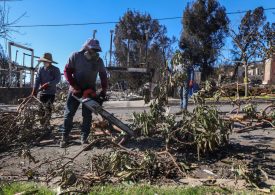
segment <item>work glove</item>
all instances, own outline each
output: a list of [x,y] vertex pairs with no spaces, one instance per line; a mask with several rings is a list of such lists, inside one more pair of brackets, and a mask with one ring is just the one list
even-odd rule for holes
[[106,97],[106,91],[104,90],[102,90],[99,95],[100,96],[104,98]]
[[74,95],[78,97],[78,96],[82,96],[80,95],[81,93],[81,89],[76,85],[72,86],[71,85],[71,90],[73,94]]
[[193,81],[191,79],[189,83],[189,88],[192,88],[193,86]]
[[32,96],[37,97],[37,91],[33,88],[31,95]]
[[108,97],[106,93],[106,90],[102,90],[98,95],[97,101],[102,107],[102,105],[104,101],[108,101]]
[[96,92],[92,89],[90,88],[88,89],[86,89],[83,93],[82,99],[83,97],[83,99],[90,98],[96,98],[97,96]]
[[40,90],[43,90],[48,88],[49,87],[49,83],[47,83],[43,84],[40,88]]

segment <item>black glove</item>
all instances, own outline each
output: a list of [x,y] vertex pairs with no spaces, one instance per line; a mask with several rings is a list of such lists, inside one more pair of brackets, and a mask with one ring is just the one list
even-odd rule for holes
[[106,93],[107,92],[103,90],[99,93],[99,97],[98,95],[99,99],[100,103],[101,101],[101,106],[104,101],[108,101],[109,99],[109,98]]
[[100,96],[104,98],[106,97],[106,91],[102,90],[99,95]]

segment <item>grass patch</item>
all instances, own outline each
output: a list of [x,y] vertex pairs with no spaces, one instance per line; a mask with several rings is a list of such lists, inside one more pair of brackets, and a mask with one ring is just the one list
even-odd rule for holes
[[20,182],[17,182],[13,183],[9,183],[1,184],[0,189],[0,194],[3,195],[13,195],[17,193],[21,193],[25,195],[29,194],[42,195],[54,195],[55,193],[49,189],[45,187],[34,183]]
[[[259,192],[246,190],[242,191],[238,191],[213,187],[204,186],[198,187],[176,186],[163,186],[143,185],[140,184],[136,185],[119,185],[115,186],[111,185],[101,186],[96,186],[92,188],[89,194],[92,195],[172,195],[170,194],[177,195],[199,195],[204,194],[208,195],[215,194],[217,195],[222,194],[229,194],[244,195],[248,194],[252,195],[256,194],[260,194]],[[50,190],[50,189],[34,183],[22,182],[14,182],[16,183],[4,184],[0,185],[0,195],[13,195],[17,193],[21,193],[23,195],[53,195],[57,193],[53,191],[55,190]]]
[[[235,192],[227,189],[223,189],[216,187],[208,187],[204,186],[200,187],[194,187],[172,186],[159,186],[141,185],[125,186],[119,185],[121,186],[97,186],[92,189],[90,193],[90,195],[122,195],[120,194],[127,195],[172,195],[170,194],[177,195],[187,195],[216,194],[234,194]],[[239,192],[235,194],[247,194],[247,192]]]

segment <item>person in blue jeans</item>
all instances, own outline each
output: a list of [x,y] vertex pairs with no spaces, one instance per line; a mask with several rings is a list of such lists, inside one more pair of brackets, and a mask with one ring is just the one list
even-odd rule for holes
[[180,92],[179,90],[180,96],[180,105],[181,111],[187,110],[188,102],[188,98],[191,93],[192,95],[192,91],[194,76],[194,71],[192,67],[190,66],[185,69],[186,73],[186,77],[180,85]]
[[177,50],[172,58],[171,63],[173,67],[173,71],[172,71],[174,83],[175,81],[180,87],[179,91],[180,99],[180,105],[181,111],[176,114],[181,114],[183,110],[184,111],[187,111],[188,102],[188,98],[189,94],[192,94],[192,90],[194,77],[194,69],[192,63],[188,61],[183,57],[182,53],[178,50]]
[[[74,52],[70,57],[65,67],[64,71],[64,75],[70,86],[64,113],[64,123],[62,131],[62,137],[60,143],[60,147],[66,147],[68,140],[69,134],[72,128],[73,124],[73,118],[80,104],[73,96],[82,97],[83,99],[96,97],[96,83],[97,75],[99,75],[101,82],[101,87],[102,89],[100,93],[101,96],[106,96],[107,84],[107,74],[104,65],[103,60],[99,56],[98,52],[101,52],[101,48],[98,40],[93,39],[89,39],[84,45],[82,49],[78,52]],[[84,106],[82,108],[82,115],[83,119],[81,131],[81,144],[86,144],[89,142],[87,140],[90,133],[91,124],[92,118],[92,112]]]

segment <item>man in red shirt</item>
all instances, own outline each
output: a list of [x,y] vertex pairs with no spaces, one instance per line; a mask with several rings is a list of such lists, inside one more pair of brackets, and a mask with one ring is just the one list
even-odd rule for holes
[[[79,97],[86,98],[92,98],[96,96],[96,83],[97,75],[99,75],[101,82],[102,91],[100,92],[102,96],[106,96],[107,84],[107,75],[106,70],[104,66],[103,60],[99,56],[99,52],[101,52],[101,48],[98,40],[90,39],[84,44],[82,49],[78,52],[74,52],[70,57],[64,71],[64,75],[70,86],[69,92],[65,108],[64,121],[62,136],[60,147],[66,147],[68,141],[68,137],[73,125],[73,118],[80,104],[72,95],[73,94]],[[87,140],[90,132],[92,116],[92,112],[84,106],[82,108],[82,113],[83,121],[81,131],[81,143],[83,144],[87,143]]]

